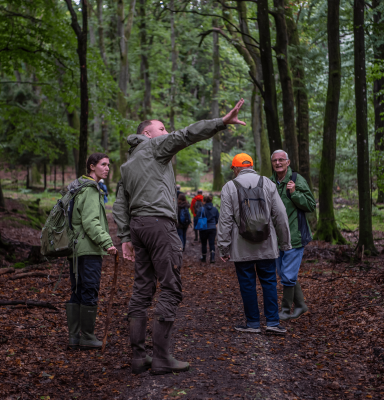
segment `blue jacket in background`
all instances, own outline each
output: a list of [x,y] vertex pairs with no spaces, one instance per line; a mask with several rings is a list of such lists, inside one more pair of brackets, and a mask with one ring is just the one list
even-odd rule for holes
[[98,184],[101,189],[103,190],[104,194],[104,204],[108,202],[108,191],[107,187],[104,183],[100,182]]
[[[208,203],[204,205],[200,211],[200,216],[202,211],[204,217],[204,213],[207,220],[207,229],[216,229],[216,225],[218,222],[219,218],[219,214],[218,209],[214,207],[212,203]],[[205,209],[204,210],[204,211],[201,210]]]

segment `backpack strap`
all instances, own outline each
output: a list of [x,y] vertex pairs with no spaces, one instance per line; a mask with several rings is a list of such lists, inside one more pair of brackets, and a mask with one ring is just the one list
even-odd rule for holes
[[260,176],[259,183],[258,181],[257,187],[262,188],[263,188],[264,181],[263,176]]
[[[297,178],[297,172],[295,171],[293,171],[291,176],[290,179],[291,180],[295,183]],[[287,188],[286,193],[288,198],[291,199],[291,195],[289,190]]]

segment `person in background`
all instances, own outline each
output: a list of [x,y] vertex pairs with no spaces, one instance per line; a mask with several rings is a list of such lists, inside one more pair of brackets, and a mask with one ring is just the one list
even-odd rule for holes
[[101,188],[104,193],[104,203],[105,205],[108,201],[108,190],[106,185],[105,184],[103,179],[101,179],[98,184],[100,188]]
[[179,236],[183,246],[183,252],[185,251],[186,241],[186,233],[188,228],[191,223],[191,219],[189,211],[190,204],[187,201],[185,194],[181,193],[178,197],[178,215],[177,232]]
[[199,217],[203,211],[203,213],[207,219],[207,230],[200,230],[200,235],[202,250],[201,262],[206,262],[207,246],[207,241],[209,242],[210,256],[210,263],[215,263],[215,239],[217,230],[216,228],[219,218],[219,213],[216,207],[213,206],[211,196],[203,196],[203,206],[199,212]]
[[256,288],[256,272],[263,290],[264,304],[264,313],[267,324],[266,333],[281,335],[286,333],[286,329],[279,324],[276,271],[275,260],[279,255],[278,242],[281,250],[291,250],[291,240],[287,214],[283,203],[277,192],[276,187],[268,178],[262,177],[253,170],[253,160],[248,154],[242,153],[233,157],[232,166],[236,182],[245,188],[256,188],[260,182],[266,207],[270,215],[269,225],[270,233],[265,240],[258,242],[253,242],[242,237],[239,232],[239,227],[241,219],[240,215],[239,194],[234,182],[230,181],[225,184],[221,193],[221,208],[218,229],[218,245],[221,259],[225,262],[229,260],[234,261],[244,306],[244,310],[246,318],[246,325],[239,325],[234,328],[240,331],[255,333],[261,333],[260,324],[260,316]]
[[[279,316],[281,320],[295,319],[299,317],[308,310],[304,300],[304,296],[298,278],[299,270],[305,247],[312,239],[312,235],[306,217],[305,212],[313,212],[316,207],[316,202],[305,178],[291,169],[288,154],[282,150],[277,150],[272,153],[271,160],[274,173],[270,179],[276,184],[277,190],[285,206],[288,217],[291,236],[291,241],[292,249],[288,251],[280,251],[280,255],[276,262],[276,268],[281,280],[283,287],[283,296],[280,315]],[[291,309],[293,303],[296,307],[291,315]]]
[[190,208],[194,217],[194,227],[195,237],[194,241],[198,241],[198,237],[199,233],[195,228],[198,220],[197,216],[200,209],[203,205],[203,192],[200,188],[197,192],[197,194],[192,200]]
[[179,195],[184,192],[181,192],[181,187],[178,183],[176,186],[176,196],[178,197],[176,197],[178,200]]
[[76,243],[78,276],[78,280],[76,285],[76,276],[74,272],[74,258],[69,258],[70,268],[71,298],[66,304],[66,309],[69,337],[69,348],[94,349],[101,348],[102,342],[98,340],[94,332],[97,314],[98,296],[100,285],[103,255],[115,255],[117,251],[114,246],[109,232],[108,223],[105,211],[103,193],[100,189],[98,184],[100,180],[108,176],[109,168],[109,157],[102,153],[95,153],[88,157],[86,166],[87,174],[77,179],[68,186],[68,190],[88,180],[95,184],[81,189],[75,198],[72,217],[73,230],[80,234]]

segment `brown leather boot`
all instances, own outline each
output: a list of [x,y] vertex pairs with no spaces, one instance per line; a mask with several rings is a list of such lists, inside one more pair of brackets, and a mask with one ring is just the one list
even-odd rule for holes
[[132,364],[132,374],[140,374],[148,370],[151,366],[152,358],[147,355],[145,349],[145,338],[146,330],[147,318],[129,317],[130,325],[130,338],[133,355]]
[[155,315],[153,327],[153,355],[151,373],[157,375],[165,374],[173,372],[183,372],[189,370],[189,363],[176,360],[169,352],[171,337],[171,332],[174,321],[167,321],[161,316]]

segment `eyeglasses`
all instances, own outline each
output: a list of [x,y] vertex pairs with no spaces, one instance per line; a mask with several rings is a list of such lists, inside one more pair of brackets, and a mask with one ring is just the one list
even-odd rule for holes
[[274,164],[278,162],[281,163],[288,160],[289,159],[283,159],[282,158],[278,159],[272,160],[272,164],[273,162]]

